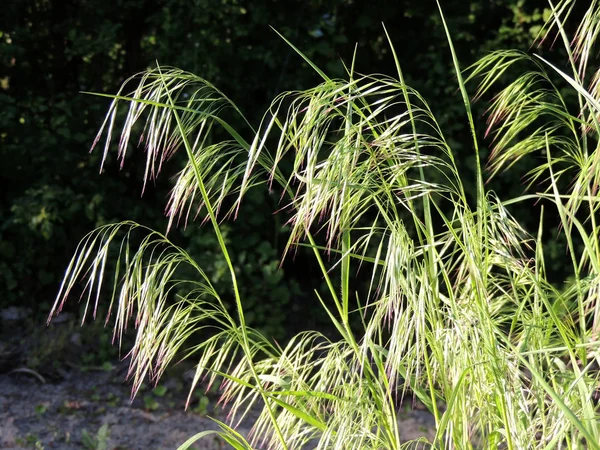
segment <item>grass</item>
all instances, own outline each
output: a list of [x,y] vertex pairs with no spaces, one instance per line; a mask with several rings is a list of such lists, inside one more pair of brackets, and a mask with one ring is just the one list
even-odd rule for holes
[[[141,133],[147,156],[144,184],[160,174],[163,162],[178,150],[187,153],[187,164],[177,176],[167,206],[170,228],[200,216],[212,226],[230,275],[236,307],[233,315],[202,269],[164,234],[131,222],[103,226],[85,237],[69,265],[51,316],[60,311],[74,286],[84,282],[86,313],[94,315],[100,299],[109,296],[108,320],[114,320],[114,339],[119,345],[126,328],[136,328],[130,371],[135,394],[145,379],[156,383],[169,363],[182,353],[198,362],[189,398],[200,383],[222,378],[221,399],[233,407],[229,424],[214,421],[218,431],[196,434],[181,449],[215,432],[234,448],[431,449],[600,449],[600,425],[598,421],[600,249],[597,219],[600,158],[598,147],[600,101],[599,76],[588,69],[600,11],[594,2],[573,37],[564,28],[574,2],[564,0],[555,5],[541,36],[557,36],[568,56],[569,75],[556,63],[518,52],[500,51],[487,55],[463,74],[446,29],[476,166],[476,194],[471,202],[452,149],[425,98],[407,85],[395,53],[397,76],[358,75],[350,64],[346,81],[331,79],[298,51],[323,79],[319,85],[305,91],[283,93],[275,99],[258,128],[253,128],[232,102],[207,80],[177,69],[159,67],[127,81],[115,97],[94,146],[105,136],[104,160],[112,150],[112,137],[117,137],[117,157],[123,164],[133,133]],[[328,289],[328,296],[315,292],[339,337],[333,340],[313,330],[300,333],[281,346],[247,326],[235,269],[220,228],[221,221],[234,216],[249,189],[272,189],[280,194],[291,217],[286,255],[299,245],[310,248]],[[480,152],[484,142],[477,133],[466,83],[479,80],[475,97],[484,96],[506,78],[508,68],[518,62],[531,68],[499,90],[490,107],[488,132],[493,138],[489,166],[492,177],[511,168],[522,158],[538,154],[542,161],[530,174],[529,193],[506,200],[486,188]],[[545,270],[544,221],[553,212],[560,218],[560,229],[567,241],[566,260],[572,270],[572,280],[558,289],[548,278]],[[396,420],[399,400],[412,395],[435,416],[436,438],[404,442]],[[511,207],[534,199],[545,201],[537,232],[530,233],[511,214]],[[235,426],[253,404],[263,407],[250,438],[236,433]],[[371,280],[363,297],[353,275],[358,269]],[[237,131],[223,119],[224,113],[237,115],[246,128]],[[195,279],[177,278],[183,265],[195,270]],[[188,348],[187,340],[199,331],[209,337]],[[565,83],[577,99],[575,108],[564,99]],[[116,126],[121,105],[128,107],[124,124]],[[109,260],[118,263],[114,276],[105,270]],[[229,136],[225,141],[212,138],[216,130]]]
[[98,430],[95,435],[90,434],[87,430],[82,430],[81,442],[84,448],[91,450],[107,450],[108,446],[107,442],[110,436],[110,432],[108,424],[103,424]]

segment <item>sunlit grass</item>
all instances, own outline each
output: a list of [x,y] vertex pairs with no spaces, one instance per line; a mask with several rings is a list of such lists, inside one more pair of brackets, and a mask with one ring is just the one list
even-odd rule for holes
[[[228,425],[217,421],[218,432],[233,448],[276,448],[395,449],[411,447],[445,449],[600,448],[597,401],[600,264],[597,221],[600,162],[598,146],[600,101],[597,74],[586,83],[588,60],[600,12],[593,4],[572,43],[563,28],[572,2],[562,1],[544,29],[557,30],[569,56],[570,76],[543,59],[516,52],[500,51],[487,56],[468,70],[467,80],[480,80],[476,96],[486,95],[512,63],[529,61],[532,69],[504,87],[491,103],[489,133],[494,137],[490,171],[494,176],[533,152],[546,158],[530,174],[532,181],[545,180],[547,189],[507,200],[485,188],[479,154],[481,145],[470,109],[468,92],[447,32],[476,162],[476,202],[470,202],[452,149],[425,98],[405,84],[400,63],[396,60],[397,76],[359,75],[350,66],[347,80],[332,79],[313,65],[324,80],[307,91],[284,93],[275,99],[259,127],[236,131],[220,116],[225,109],[242,116],[229,99],[204,79],[178,70],[159,67],[128,81],[114,99],[96,143],[105,135],[104,158],[111,149],[111,137],[118,137],[118,156],[123,163],[132,134],[140,131],[147,156],[144,183],[159,175],[163,162],[179,149],[187,152],[187,164],[178,175],[166,209],[170,228],[200,217],[212,225],[231,277],[236,309],[233,315],[206,275],[187,253],[162,234],[129,222],[102,227],[85,237],[72,260],[51,315],[59,312],[76,283],[85,283],[89,313],[107,294],[117,342],[129,326],[137,329],[131,362],[134,393],[146,377],[155,381],[181,352],[198,362],[192,386],[222,378],[221,395],[232,407],[231,426],[254,404],[264,408],[249,439],[238,434]],[[310,330],[293,337],[282,347],[246,325],[244,303],[237,286],[236,271],[221,232],[221,220],[235,215],[248,189],[275,189],[283,194],[283,207],[291,213],[288,252],[299,244],[311,248],[328,289],[328,297],[315,292],[338,335],[337,341]],[[539,217],[539,230],[528,231],[512,216],[509,208],[536,197],[555,207],[568,243],[566,262],[572,266],[573,280],[561,290],[548,281],[544,264],[544,216]],[[397,405],[404,396],[413,396],[435,416],[436,438],[405,443],[397,422]],[[353,274],[357,267],[371,279],[366,298],[360,298]],[[563,99],[558,85],[568,83],[578,99],[577,111]],[[185,341],[199,330],[210,337],[190,348]],[[109,280],[105,268],[109,258],[117,258],[119,271]],[[196,279],[179,280],[179,269],[184,265],[196,271]],[[117,128],[118,106],[130,107],[124,123]],[[217,128],[231,138],[215,143],[211,134]],[[566,178],[571,190],[560,191]],[[206,435],[202,432],[182,447]]]

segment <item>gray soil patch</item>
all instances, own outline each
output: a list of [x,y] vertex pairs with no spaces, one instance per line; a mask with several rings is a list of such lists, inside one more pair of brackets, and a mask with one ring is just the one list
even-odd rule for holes
[[[183,369],[166,375],[162,381],[160,393],[144,387],[132,402],[130,397],[131,385],[124,382],[127,370],[126,362],[104,363],[104,369],[88,367],[84,370],[73,365],[77,355],[94,352],[94,348],[82,345],[76,333],[69,329],[67,323],[57,323],[48,328],[41,324],[26,328],[21,318],[4,310],[0,316],[0,449],[123,450],[176,449],[190,437],[202,431],[219,429],[209,416],[227,422],[226,412],[219,408],[216,401],[218,393],[196,396],[186,412],[185,405],[192,375]],[[430,440],[434,437],[435,423],[429,413],[417,407],[399,413],[399,428],[404,441],[424,436]],[[223,449],[228,448],[220,438],[212,435],[194,443],[193,449]],[[258,411],[250,410],[248,417],[236,429],[243,435],[248,435]],[[36,371],[27,368],[30,361],[37,361]],[[70,339],[63,343],[65,334]],[[42,330],[36,338],[37,330]]]
[[[41,383],[36,377],[26,373],[0,374],[0,449],[60,449],[67,450],[101,448],[108,450],[175,449],[196,433],[218,428],[205,414],[185,409],[185,392],[177,392],[159,397],[149,392],[145,394],[155,401],[151,406],[153,410],[148,409],[143,392],[132,402],[129,397],[131,387],[121,382],[120,370],[90,372],[72,371],[59,383]],[[402,436],[407,440],[422,436],[433,437],[434,421],[426,411],[412,410],[402,413],[399,422]],[[192,448],[201,449],[219,449],[226,448],[221,440],[214,436],[202,439]],[[209,404],[209,414],[223,420],[225,415],[222,411],[212,409]],[[250,421],[244,421],[239,431],[246,435],[251,425]]]
[[[60,383],[41,383],[36,377],[24,372],[0,375],[0,448],[30,449],[35,448],[72,450],[98,448],[126,450],[143,449],[175,449],[193,435],[202,431],[216,428],[215,424],[204,414],[184,410],[185,394],[181,392],[167,393],[161,398],[148,391],[141,393],[134,401],[130,401],[130,386],[121,383],[120,370],[106,371],[84,371],[72,370]],[[206,438],[193,448],[212,449],[222,448],[215,438]]]

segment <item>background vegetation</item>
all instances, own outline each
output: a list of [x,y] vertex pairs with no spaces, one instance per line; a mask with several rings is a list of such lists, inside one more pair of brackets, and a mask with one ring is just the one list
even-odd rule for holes
[[[166,220],[161,213],[171,182],[165,177],[147,185],[140,201],[144,153],[130,145],[127,164],[119,171],[116,164],[107,164],[101,183],[98,173],[101,152],[87,153],[109,103],[79,91],[114,93],[126,77],[160,63],[181,68],[207,78],[236,103],[252,123],[257,123],[270,100],[282,90],[305,89],[320,79],[269,26],[283,34],[332,77],[345,75],[340,58],[349,62],[357,44],[356,71],[367,73],[394,73],[394,62],[381,23],[385,24],[395,44],[409,84],[429,99],[461,167],[465,165],[469,132],[453,76],[451,60],[435,2],[408,0],[393,2],[366,2],[349,0],[263,1],[209,0],[119,0],[115,2],[66,0],[9,0],[3,3],[0,18],[0,186],[0,308],[15,304],[29,306],[34,313],[47,314],[70,256],[85,233],[99,225],[129,218],[157,230],[165,230]],[[249,322],[277,337],[299,328],[319,326],[323,315],[312,312],[319,306],[310,291],[322,283],[322,274],[307,263],[301,250],[295,257],[295,265],[284,265],[285,280],[277,269],[285,242],[283,224],[272,215],[279,198],[261,194],[247,197],[243,219],[226,224],[223,229],[237,268]],[[443,6],[461,64],[465,67],[494,48],[517,48],[527,50],[549,12],[546,0],[445,0]],[[210,231],[191,223],[185,231],[173,231],[169,237],[189,250],[221,293],[230,288],[217,243]],[[495,178],[493,188],[509,197],[521,191],[523,184],[518,171]],[[564,247],[555,243],[555,256],[547,261],[548,270],[562,281]],[[476,103],[474,117],[484,126],[482,115],[486,102]],[[466,183],[468,195],[475,196],[475,185]],[[528,209],[513,211],[516,216],[528,216]],[[556,225],[549,219],[545,225],[551,230]]]

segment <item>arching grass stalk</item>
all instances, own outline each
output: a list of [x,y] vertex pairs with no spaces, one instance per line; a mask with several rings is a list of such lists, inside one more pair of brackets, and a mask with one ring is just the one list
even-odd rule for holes
[[[426,245],[428,258],[429,278],[436,282],[432,289],[439,289],[438,281],[434,274],[437,268],[436,256],[433,247],[435,242],[430,200],[428,196],[423,196],[423,202],[425,229],[425,238],[421,238],[422,231],[418,221],[415,221],[416,229],[419,234],[421,243]],[[384,26],[384,30],[390,46],[399,79],[402,89],[404,99],[412,128],[415,150],[419,159],[421,158],[421,154],[415,120],[412,105],[402,69],[390,36]],[[428,403],[433,414],[438,427],[440,423],[440,414],[435,396],[435,389],[429,389],[430,400]],[[429,385],[434,386],[435,382],[430,363],[427,357],[424,360]],[[419,177],[422,182],[426,181],[423,167],[419,164]],[[407,376],[403,373],[402,376]]]
[[[222,235],[220,227],[203,179],[195,158],[192,148],[188,140],[184,126],[176,109],[171,95],[168,89],[166,89],[168,104],[176,121],[179,132],[188,157],[189,162],[193,169],[195,180],[199,189],[212,226],[220,248],[229,270],[237,309],[243,351],[246,359],[246,363],[252,372],[257,388],[262,398],[272,420],[273,426],[280,440],[283,449],[287,450],[287,446],[276,419],[270,400],[262,387],[262,381],[257,374],[250,345],[242,300],[240,295],[236,273],[230,257],[229,252]],[[156,65],[161,76],[160,66]]]

